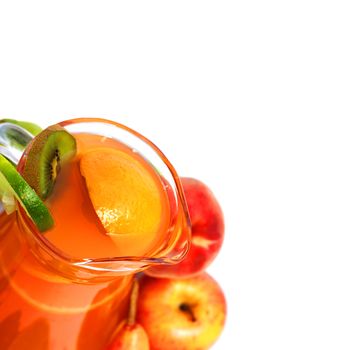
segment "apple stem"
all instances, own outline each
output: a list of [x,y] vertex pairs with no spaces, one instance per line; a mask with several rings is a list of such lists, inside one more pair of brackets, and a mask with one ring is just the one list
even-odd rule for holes
[[127,324],[131,326],[135,324],[136,315],[137,309],[137,303],[139,291],[139,282],[137,277],[135,277],[133,283],[130,299],[129,313],[128,315]]
[[179,309],[183,312],[184,312],[189,315],[190,319],[192,322],[196,322],[196,318],[190,305],[186,303],[182,303],[181,305],[180,303]]

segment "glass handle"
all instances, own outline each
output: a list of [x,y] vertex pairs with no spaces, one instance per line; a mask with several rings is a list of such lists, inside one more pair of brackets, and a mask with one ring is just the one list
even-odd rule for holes
[[18,125],[7,122],[0,124],[0,153],[2,154],[12,162],[17,165],[26,147],[34,137],[30,132]]

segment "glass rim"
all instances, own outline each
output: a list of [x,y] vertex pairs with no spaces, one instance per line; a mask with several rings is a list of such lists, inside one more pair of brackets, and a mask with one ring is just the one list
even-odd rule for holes
[[[143,135],[129,127],[117,122],[102,118],[75,118],[62,121],[57,123],[63,127],[68,127],[69,125],[85,123],[98,123],[110,125],[122,129],[136,137],[150,147],[158,156],[162,161],[170,173],[174,182],[176,190],[176,194],[179,210],[183,212],[186,239],[187,243],[180,253],[173,257],[124,256],[96,258],[79,258],[68,254],[54,245],[45,237],[45,233],[40,232],[22,207],[17,203],[19,221],[26,229],[30,231],[35,239],[45,251],[45,252],[59,260],[74,266],[91,270],[106,271],[114,271],[110,269],[99,268],[91,264],[101,265],[105,263],[136,263],[147,266],[154,265],[167,264],[171,265],[180,262],[185,256],[188,251],[190,243],[191,227],[190,219],[185,198],[180,179],[174,167],[161,150],[151,141]],[[23,154],[18,165],[18,169],[20,172],[25,163],[27,148]]]

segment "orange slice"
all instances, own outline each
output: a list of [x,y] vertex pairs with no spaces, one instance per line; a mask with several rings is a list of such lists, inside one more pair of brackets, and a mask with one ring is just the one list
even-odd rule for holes
[[160,226],[162,211],[162,198],[159,177],[146,161],[137,154],[129,154],[123,151],[110,148],[97,148],[82,155],[80,162],[80,170],[82,175],[85,179],[90,198],[97,214],[108,235],[131,234],[138,234],[142,235],[157,232]]

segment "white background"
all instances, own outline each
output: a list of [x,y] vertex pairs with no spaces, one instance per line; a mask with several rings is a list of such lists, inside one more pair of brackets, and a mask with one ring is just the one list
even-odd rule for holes
[[43,125],[74,117],[91,116],[113,119],[138,130],[157,144],[174,164],[180,175],[197,177],[207,183],[219,198],[226,216],[226,238],[222,251],[209,270],[225,291],[229,308],[226,328],[214,350],[294,349],[350,349],[350,288],[349,279],[350,257],[350,156],[349,99],[350,87],[349,12],[346,1],[299,0],[289,1],[190,1],[30,1],[20,2],[12,0],[0,2],[0,117],[32,120]]

